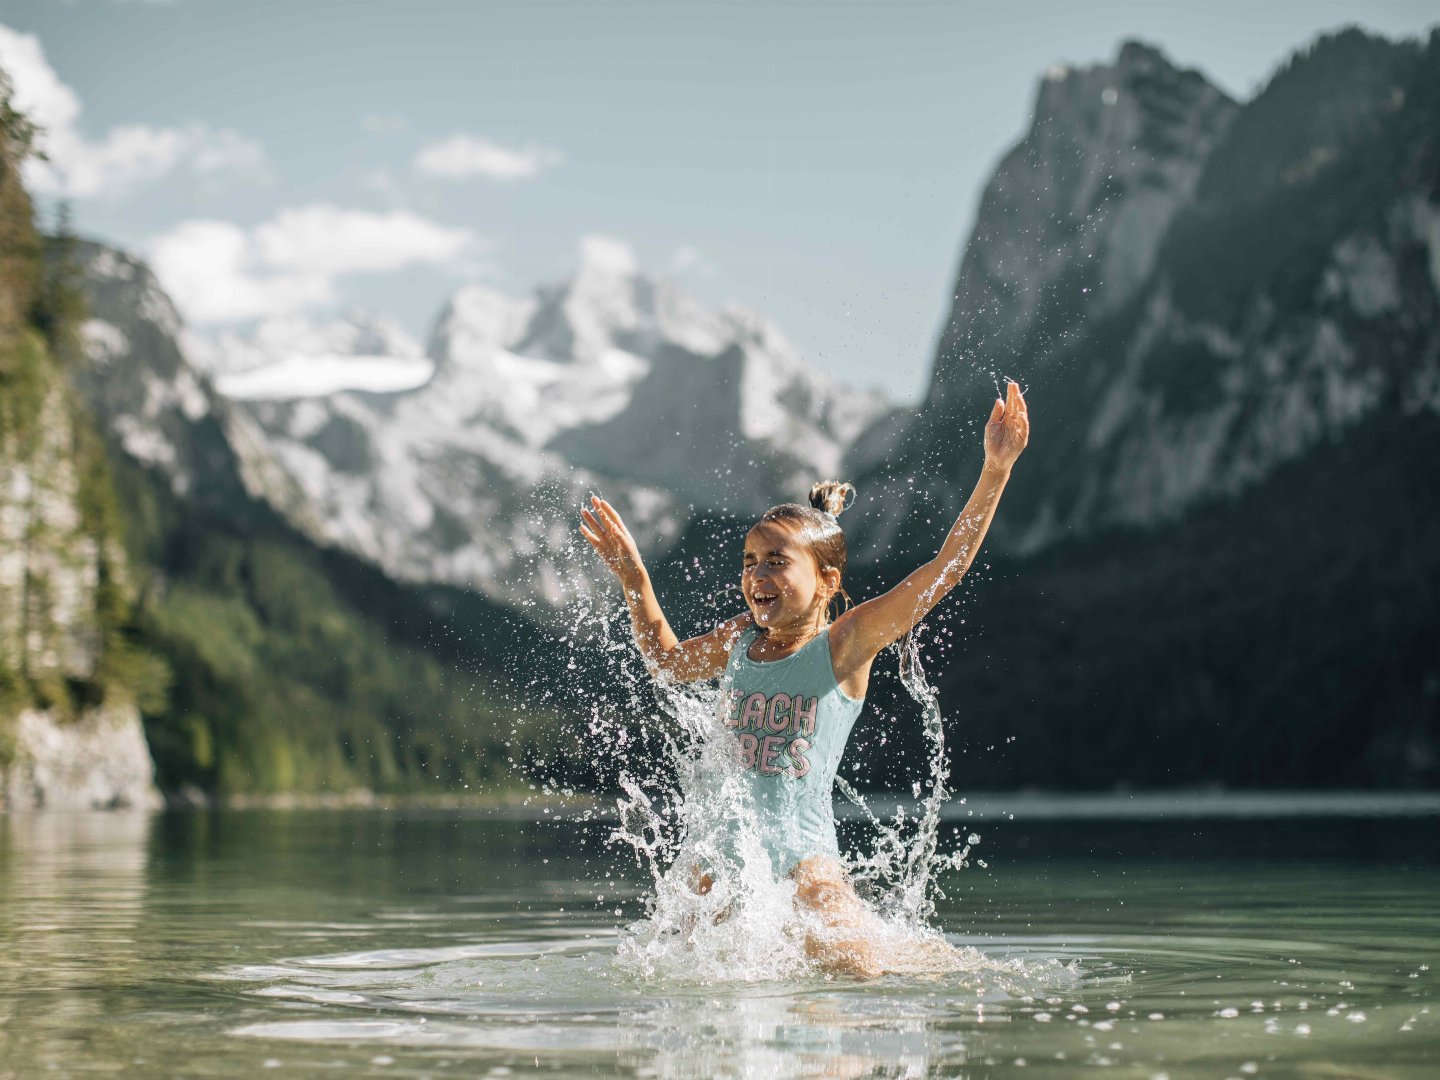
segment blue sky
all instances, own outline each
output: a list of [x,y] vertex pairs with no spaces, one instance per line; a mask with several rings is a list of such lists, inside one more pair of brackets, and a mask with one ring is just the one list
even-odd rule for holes
[[0,56],[25,92],[40,95],[59,151],[35,183],[46,202],[68,194],[80,229],[152,258],[195,323],[216,328],[266,313],[364,306],[390,314],[423,340],[441,303],[458,284],[475,279],[516,295],[571,272],[582,237],[600,235],[628,244],[647,273],[677,280],[710,304],[734,302],[770,316],[814,364],[905,402],[921,396],[961,249],[989,171],[1025,129],[1039,76],[1052,64],[1109,62],[1127,37],[1147,40],[1241,98],[1251,96],[1286,55],[1324,31],[1352,23],[1392,36],[1417,36],[1439,21],[1433,3],[949,2],[542,0],[491,3],[420,0],[2,0]]

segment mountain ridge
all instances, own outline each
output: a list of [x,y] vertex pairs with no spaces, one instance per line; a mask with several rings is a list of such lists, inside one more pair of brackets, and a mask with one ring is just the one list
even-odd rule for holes
[[[603,491],[619,506],[643,544],[664,550],[689,514],[727,508],[754,511],[803,493],[815,480],[837,474],[845,450],[887,406],[875,395],[850,391],[808,367],[771,323],[735,309],[710,312],[673,285],[646,277],[620,247],[591,241],[574,278],[516,300],[483,286],[467,286],[451,297],[439,314],[426,351],[434,371],[426,383],[391,393],[267,393],[238,405],[256,424],[271,455],[303,490],[321,539],[370,559],[396,579],[477,587],[512,606],[557,608],[596,587],[588,574],[576,572],[573,530],[559,523],[592,492]],[[321,329],[311,336],[339,341],[346,335]],[[241,366],[210,354],[219,371]],[[242,340],[238,353],[252,356],[256,347]]]

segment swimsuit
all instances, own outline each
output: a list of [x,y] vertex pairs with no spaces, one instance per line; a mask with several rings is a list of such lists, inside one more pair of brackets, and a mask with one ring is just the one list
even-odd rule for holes
[[828,625],[793,655],[764,663],[749,659],[748,650],[760,632],[754,626],[745,630],[732,650],[722,684],[723,725],[736,741],[739,761],[754,811],[749,817],[777,874],[786,874],[805,858],[816,854],[839,858],[832,803],[832,788],[848,736],[863,707],[863,700],[849,697],[839,688],[831,662]]

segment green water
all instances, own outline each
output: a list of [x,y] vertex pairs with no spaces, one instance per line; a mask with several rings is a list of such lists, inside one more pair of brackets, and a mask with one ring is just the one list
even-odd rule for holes
[[822,1077],[1437,1077],[1440,1067],[1440,819],[1427,813],[1406,818],[1108,821],[1092,807],[1084,821],[983,820],[979,864],[947,876],[937,921],[950,937],[1034,976],[948,975],[940,978],[683,986],[642,981],[615,967],[621,928],[641,913],[646,884],[638,869],[600,841],[604,828],[471,812],[222,812],[161,815],[35,815],[0,819],[0,1078],[98,1075],[187,1077],[572,1075]]

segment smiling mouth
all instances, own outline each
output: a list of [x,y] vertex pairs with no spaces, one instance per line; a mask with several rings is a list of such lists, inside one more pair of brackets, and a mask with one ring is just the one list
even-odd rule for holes
[[773,605],[778,599],[778,594],[752,594],[752,600],[757,607],[763,609]]

